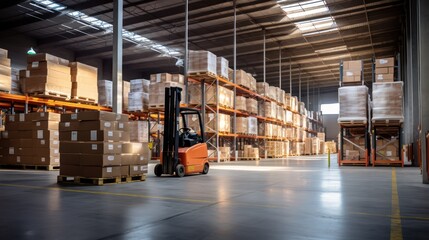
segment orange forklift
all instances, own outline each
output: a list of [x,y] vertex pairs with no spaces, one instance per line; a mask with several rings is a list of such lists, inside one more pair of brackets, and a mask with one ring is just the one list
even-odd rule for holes
[[[165,88],[165,100],[164,129],[163,144],[160,163],[155,166],[154,171],[155,175],[159,177],[163,174],[175,175],[179,177],[196,173],[207,174],[209,170],[208,155],[207,145],[204,140],[204,129],[200,112],[196,109],[188,108],[181,108],[180,105],[182,89],[177,87]],[[188,119],[197,119],[200,127],[200,135],[189,127],[187,123]],[[179,128],[179,117],[182,118],[183,127]]]

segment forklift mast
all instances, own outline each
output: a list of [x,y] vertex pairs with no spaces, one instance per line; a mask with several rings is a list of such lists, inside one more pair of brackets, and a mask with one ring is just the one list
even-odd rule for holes
[[163,162],[162,166],[163,168],[163,172],[167,174],[173,174],[179,161],[178,157],[179,139],[179,119],[180,111],[181,93],[182,89],[177,87],[173,87],[169,88],[165,88],[165,103],[164,126],[163,149],[162,154]]

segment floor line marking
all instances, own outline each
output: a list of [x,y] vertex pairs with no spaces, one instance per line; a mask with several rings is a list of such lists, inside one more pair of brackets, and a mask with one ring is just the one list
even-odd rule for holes
[[392,191],[391,212],[391,216],[392,214],[391,220],[390,239],[393,240],[401,240],[403,239],[402,230],[401,219],[399,201],[397,185],[396,172],[395,168],[392,168]]
[[[361,212],[353,212],[350,214],[359,215],[372,216],[376,217],[380,217],[393,218],[393,216],[392,215],[382,214],[371,213]],[[402,216],[399,218],[404,219],[418,220],[425,221],[429,221],[429,217],[411,216]]]
[[10,184],[4,184],[0,183],[0,186],[11,187],[25,188],[34,189],[56,190],[59,191],[70,192],[83,193],[99,195],[108,195],[117,196],[130,197],[141,198],[152,199],[169,200],[185,202],[202,203],[213,203],[216,201],[202,200],[198,199],[178,198],[159,196],[144,195],[140,194],[124,193],[109,192],[99,191],[81,190],[75,189],[68,189],[55,187],[35,186],[26,185]]

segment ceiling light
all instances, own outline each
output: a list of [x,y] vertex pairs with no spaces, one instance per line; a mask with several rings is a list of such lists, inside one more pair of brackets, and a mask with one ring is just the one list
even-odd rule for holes
[[286,12],[288,18],[293,19],[307,16],[309,15],[313,15],[319,13],[328,12],[329,10],[324,0],[311,0],[309,1],[305,1],[298,3],[290,4],[289,5],[287,1],[277,1],[277,3],[281,6],[282,10]]
[[[83,12],[66,10],[67,8],[66,6],[59,3],[54,2],[50,0],[32,0],[42,6],[36,6],[50,12],[52,10],[59,11],[63,11],[66,15],[76,20],[81,24],[95,29],[103,29],[105,34],[113,32],[113,25],[109,23],[94,17],[89,16]],[[182,54],[175,49],[171,49],[167,47],[157,43],[136,33],[123,29],[122,33],[122,37],[126,40],[134,43],[140,46],[156,51],[174,58]]]
[[35,50],[31,47],[27,52],[28,55],[35,55],[36,54]]
[[348,50],[346,45],[342,45],[342,46],[333,47],[331,48],[327,48],[323,49],[315,50],[316,53],[329,53],[333,52],[344,51]]

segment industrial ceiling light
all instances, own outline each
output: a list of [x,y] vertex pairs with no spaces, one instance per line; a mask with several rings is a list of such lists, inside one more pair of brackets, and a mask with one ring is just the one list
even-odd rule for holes
[[36,53],[36,51],[31,47],[27,52],[28,55],[35,55]]
[[[32,0],[36,3],[42,6],[48,10],[53,10],[61,12],[74,19],[79,23],[86,26],[96,29],[101,29],[105,31],[105,33],[113,33],[113,25],[109,23],[94,17],[89,16],[81,11],[74,11],[68,8],[64,5],[59,4],[49,0]],[[134,43],[138,45],[138,46],[142,46],[177,59],[181,54],[179,51],[166,47],[136,33],[123,29],[122,33],[122,37],[126,40]]]

